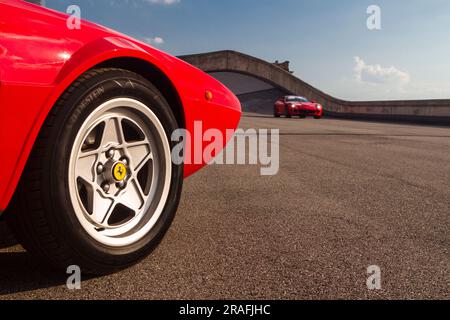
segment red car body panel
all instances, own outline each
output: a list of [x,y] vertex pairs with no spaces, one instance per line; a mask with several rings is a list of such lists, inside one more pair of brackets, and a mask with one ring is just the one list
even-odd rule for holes
[[[162,72],[170,80],[178,95],[184,111],[184,122],[187,130],[193,133],[195,121],[202,121],[203,131],[213,128],[220,129],[223,133],[227,129],[236,129],[241,115],[240,103],[233,93],[218,81],[187,63],[129,37],[86,21],[82,22],[80,30],[69,30],[66,25],[67,15],[18,0],[0,0],[0,109],[2,113],[0,120],[0,135],[3,147],[0,162],[2,173],[0,180],[0,211],[5,210],[13,195],[34,143],[49,112],[62,94],[75,80],[88,70],[103,62],[117,58],[132,58],[147,62]],[[191,176],[211,159],[206,159],[200,164],[185,164],[185,177]],[[213,92],[213,98],[210,102],[205,97],[205,91]],[[193,143],[189,148],[194,149]]]
[[321,105],[315,102],[290,102],[285,100],[285,98],[282,98],[275,103],[274,108],[274,113],[279,115],[300,116],[306,116],[323,117],[323,109]]

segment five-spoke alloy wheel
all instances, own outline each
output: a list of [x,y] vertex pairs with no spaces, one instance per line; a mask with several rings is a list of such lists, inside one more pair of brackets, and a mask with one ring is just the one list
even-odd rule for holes
[[131,265],[148,255],[160,241],[172,222],[179,202],[183,179],[183,166],[172,163],[171,158],[172,143],[170,137],[173,131],[179,128],[180,119],[175,118],[171,108],[162,94],[146,79],[129,71],[107,68],[91,70],[81,77],[67,90],[54,107],[46,122],[33,150],[16,194],[8,220],[18,239],[27,250],[55,266],[64,269],[71,265],[79,265],[84,273],[108,273]]
[[[147,233],[159,218],[167,198],[171,175],[170,158],[170,146],[162,125],[154,113],[145,105],[136,100],[120,98],[108,101],[97,108],[81,127],[73,146],[69,168],[69,189],[73,206],[81,224],[92,237],[101,243],[112,246],[123,246],[134,242]],[[151,205],[155,206],[151,217],[145,215]]]

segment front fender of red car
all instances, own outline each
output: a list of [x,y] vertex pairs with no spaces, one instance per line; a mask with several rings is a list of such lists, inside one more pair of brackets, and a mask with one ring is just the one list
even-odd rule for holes
[[[1,163],[3,174],[0,180],[0,211],[4,211],[12,197],[35,141],[46,118],[58,99],[75,80],[88,70],[107,61],[119,58],[132,58],[149,64],[161,71],[170,81],[179,96],[183,109],[184,123],[188,132],[194,132],[194,121],[201,121],[203,131],[213,128],[218,129],[225,134],[225,129],[236,129],[241,113],[239,101],[228,89],[210,76],[180,60],[123,35],[86,23],[81,30],[65,30],[65,15],[43,9],[27,4],[22,4],[18,7],[1,4],[0,17],[6,26],[0,35],[0,98],[3,114],[0,125],[0,135],[5,143]],[[185,164],[185,177],[189,176],[204,166],[207,159],[199,163]],[[210,92],[213,96],[206,98],[206,92]],[[194,145],[187,146],[193,149]]]

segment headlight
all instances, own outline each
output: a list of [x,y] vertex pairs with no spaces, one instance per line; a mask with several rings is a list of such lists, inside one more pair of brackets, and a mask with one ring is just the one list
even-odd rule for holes
[[318,104],[317,107],[318,110],[321,110],[322,109],[322,105]]

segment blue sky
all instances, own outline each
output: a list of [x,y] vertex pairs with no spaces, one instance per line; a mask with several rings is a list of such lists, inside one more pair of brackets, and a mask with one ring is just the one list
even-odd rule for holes
[[[152,43],[161,49],[175,55],[230,49],[236,50],[268,60],[289,60],[297,76],[324,91],[338,97],[352,100],[450,98],[450,1],[444,0],[229,0],[47,0],[47,7],[63,11],[72,3],[81,7],[82,18],[99,23]],[[367,9],[373,3],[381,8],[381,30],[369,31],[366,24],[368,18]]]

